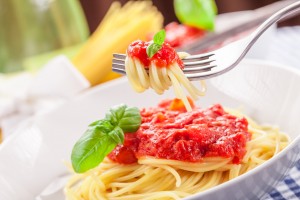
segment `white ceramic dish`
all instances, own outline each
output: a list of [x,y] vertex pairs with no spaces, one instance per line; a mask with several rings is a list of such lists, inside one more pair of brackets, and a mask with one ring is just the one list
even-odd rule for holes
[[[38,116],[17,129],[17,131],[0,146],[0,200],[25,200],[34,199],[48,184],[67,171],[62,160],[69,160],[71,150],[74,143],[84,131],[89,123],[103,116],[110,106],[121,103],[125,103],[131,106],[145,107],[155,105],[162,99],[174,96],[172,90],[162,96],[158,96],[151,91],[139,94],[132,91],[126,79],[120,79],[89,90],[73,100],[47,114]],[[197,103],[204,107],[214,103],[220,103],[228,107],[244,107],[243,111],[258,121],[277,125],[291,136],[292,142],[288,147],[271,160],[249,172],[233,180],[199,194],[192,196],[186,199],[258,199],[264,194],[270,191],[271,187],[281,180],[288,171],[300,157],[300,149],[298,133],[300,133],[300,72],[291,68],[255,61],[245,61],[233,70],[226,74],[208,81],[208,91],[206,96],[200,99]],[[57,197],[52,199],[59,200]]]

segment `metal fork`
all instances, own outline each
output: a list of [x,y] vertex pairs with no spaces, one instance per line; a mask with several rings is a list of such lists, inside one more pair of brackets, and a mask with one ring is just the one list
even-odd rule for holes
[[[272,25],[281,19],[293,15],[300,13],[300,1],[296,2],[283,8],[275,13],[257,28],[254,32],[247,36],[239,40],[229,44],[216,50],[206,53],[194,55],[189,56],[183,59],[184,65],[183,71],[188,79],[192,81],[206,79],[214,77],[222,74],[230,70],[236,66],[244,57],[249,50],[261,35]],[[125,62],[126,54],[113,54],[113,58],[112,71],[122,74],[126,74],[125,69]]]

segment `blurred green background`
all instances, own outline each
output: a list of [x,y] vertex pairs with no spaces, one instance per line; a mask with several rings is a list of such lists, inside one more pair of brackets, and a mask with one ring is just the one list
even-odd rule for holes
[[83,42],[89,37],[89,30],[80,2],[76,0],[0,0],[0,72],[11,72],[21,70],[25,66],[34,68],[44,62],[44,60],[51,56],[51,54],[35,58],[27,60],[26,59],[36,55],[41,54],[58,49],[66,48],[66,49],[61,51],[71,55],[76,51],[76,48],[67,48]]

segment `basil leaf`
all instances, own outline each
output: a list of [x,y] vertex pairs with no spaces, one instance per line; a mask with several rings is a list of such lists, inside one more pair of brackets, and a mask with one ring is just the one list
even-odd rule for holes
[[122,118],[119,120],[119,124],[118,124],[121,129],[126,133],[136,132],[140,126],[141,122],[141,117],[139,109],[135,107],[127,107],[125,110],[125,111]]
[[153,39],[153,43],[148,46],[146,50],[147,55],[150,59],[151,58],[161,49],[163,44],[166,37],[166,33],[165,30],[162,30],[158,32],[154,35]]
[[213,30],[214,28],[214,20],[217,12],[217,8],[215,3],[214,0],[174,0],[174,5],[175,13],[180,22],[184,24],[204,29],[209,30]]
[[119,126],[124,132],[128,133],[137,131],[141,123],[141,118],[139,109],[135,107],[127,107],[126,105],[122,104],[121,105],[115,106],[111,108],[109,113],[106,114],[106,119],[110,121],[114,126]]
[[109,121],[105,120],[99,120],[89,125],[88,130],[84,134],[77,142],[74,146],[72,151],[71,158],[72,163],[74,170],[78,173],[82,173],[90,169],[95,167],[102,162],[105,157],[115,148],[118,142],[115,141],[115,137],[110,136],[117,133],[110,133],[114,131],[114,128]]
[[72,164],[75,172],[82,173],[99,165],[108,154],[115,148],[117,144],[122,144],[124,141],[124,132],[133,132],[137,131],[141,123],[141,118],[139,109],[134,107],[128,107],[123,104],[116,106],[112,107],[106,115],[105,119],[96,121],[90,124],[87,130],[81,138],[77,142],[74,146],[72,151],[71,158]]
[[119,127],[117,127],[119,126],[115,127],[115,129],[110,132],[109,131],[109,136],[118,144],[123,144],[124,140],[124,134],[123,130]]
[[146,51],[146,52],[149,58],[152,58],[162,47],[163,46],[155,43],[150,44],[147,48]]
[[121,104],[119,105],[114,106],[108,111],[110,112],[106,113],[106,117],[105,118],[109,121],[110,121],[112,125],[117,126],[120,120],[123,116],[127,107],[125,104]]
[[162,30],[158,32],[154,35],[153,42],[159,45],[162,45],[163,44],[166,37],[166,33],[165,30]]

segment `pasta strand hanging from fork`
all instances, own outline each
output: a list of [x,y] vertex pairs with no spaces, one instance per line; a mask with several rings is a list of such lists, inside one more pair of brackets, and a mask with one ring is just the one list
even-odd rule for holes
[[135,41],[128,47],[127,51],[127,55],[125,59],[125,69],[129,82],[133,89],[137,92],[142,92],[150,88],[151,88],[158,94],[162,94],[172,86],[173,86],[175,94],[178,99],[182,100],[187,111],[192,111],[192,106],[188,99],[186,91],[192,100],[197,100],[198,96],[205,96],[206,86],[204,81],[200,81],[201,85],[201,89],[196,88],[188,79],[182,71],[183,67],[183,62],[180,60],[190,54],[183,52],[177,53],[168,43],[162,43],[160,48],[150,59],[147,53],[147,48],[154,43],[149,42],[139,41]]

